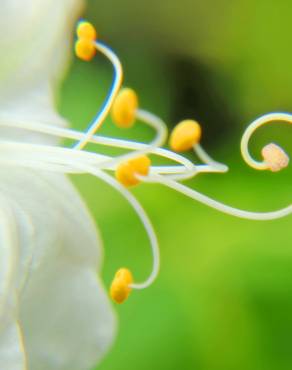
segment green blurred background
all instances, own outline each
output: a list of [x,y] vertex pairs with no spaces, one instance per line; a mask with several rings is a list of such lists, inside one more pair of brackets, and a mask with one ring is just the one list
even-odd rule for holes
[[[119,329],[117,339],[112,349],[98,369],[106,370],[127,369],[178,370],[292,370],[292,216],[280,220],[264,222],[248,221],[221,214],[161,186],[144,184],[133,190],[151,217],[160,242],[162,263],[160,276],[153,286],[144,291],[135,291],[125,305],[115,307],[119,320]],[[230,1],[150,0],[146,2],[131,0],[118,1],[92,0],[88,5],[85,16],[95,24],[102,38],[119,53],[125,69],[125,84],[133,87],[138,91],[142,107],[160,115],[171,128],[178,120],[185,118],[199,118],[203,127],[203,143],[213,157],[229,165],[231,170],[227,175],[206,174],[189,181],[188,185],[230,205],[256,211],[267,211],[285,206],[291,202],[291,167],[277,174],[256,171],[247,167],[240,158],[239,143],[244,127],[253,119],[263,113],[276,110],[292,111],[291,29],[292,0],[277,1],[249,0]],[[122,266],[130,267],[138,281],[146,276],[152,264],[146,236],[137,218],[125,200],[101,182],[88,176],[73,177],[93,213],[104,240],[105,256],[103,275],[107,288],[116,269]],[[111,67],[101,56],[89,64],[75,61],[62,89],[60,110],[76,127],[84,129],[104,99],[112,77]],[[291,127],[276,124],[260,130],[250,145],[255,156],[259,155],[261,147],[271,141],[277,142],[292,154]],[[118,137],[128,137],[143,141],[152,138],[152,132],[141,125],[128,132],[117,130],[109,119],[101,130],[103,134]]]

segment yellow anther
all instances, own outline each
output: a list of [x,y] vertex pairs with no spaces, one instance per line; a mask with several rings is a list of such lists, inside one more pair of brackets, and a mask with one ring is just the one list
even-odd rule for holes
[[201,135],[201,128],[198,122],[191,120],[184,120],[177,125],[172,132],[170,138],[169,144],[172,150],[177,152],[181,152],[189,150],[196,144],[200,141]]
[[284,168],[288,166],[289,162],[289,158],[288,156],[284,151],[284,150],[277,145],[273,143],[271,143],[267,145],[262,149],[262,155],[266,164],[267,164],[268,168],[273,172],[277,172]]
[[125,128],[130,128],[134,124],[136,116],[136,111],[138,107],[138,98],[134,90],[130,88],[123,88],[119,93],[114,101],[111,114],[112,114],[112,118],[114,122],[118,127]]
[[133,278],[132,274],[129,270],[125,268],[120,268],[116,273],[111,285],[110,290],[110,295],[113,300],[117,303],[120,304],[124,302],[128,297],[131,291],[131,287],[130,286],[133,282]]
[[81,59],[85,61],[89,61],[92,60],[96,53],[96,49],[94,45],[93,41],[92,41],[88,39],[78,39],[75,44],[75,52],[77,56]]
[[87,21],[80,21],[78,24],[76,32],[79,39],[86,39],[88,40],[95,41],[97,37],[97,33],[93,25]]
[[120,164],[117,169],[116,172],[116,176],[117,180],[125,186],[128,187],[133,186],[139,184],[140,180],[136,177],[137,174],[143,176],[147,176],[149,172],[149,169],[151,165],[151,163],[150,159],[146,156],[142,156],[132,159]]

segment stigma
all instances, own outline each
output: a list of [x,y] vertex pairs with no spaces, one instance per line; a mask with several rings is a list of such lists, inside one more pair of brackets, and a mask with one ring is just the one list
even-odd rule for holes
[[267,166],[272,172],[277,172],[287,167],[289,163],[289,158],[288,156],[282,148],[275,144],[271,143],[267,145],[262,149],[262,155]]

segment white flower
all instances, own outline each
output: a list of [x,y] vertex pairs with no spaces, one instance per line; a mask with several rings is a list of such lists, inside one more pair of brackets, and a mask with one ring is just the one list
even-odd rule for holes
[[[102,261],[101,244],[92,220],[79,195],[64,175],[15,166],[6,166],[2,164],[0,168],[0,323],[0,369],[7,370],[87,370],[93,367],[101,358],[112,342],[115,331],[115,319],[110,303],[98,276]],[[1,139],[41,143],[52,143],[52,137],[8,127],[18,123],[33,122],[38,125],[47,124],[62,126],[66,124],[54,110],[54,92],[57,84],[64,71],[72,39],[72,27],[83,4],[78,0],[2,0],[0,7],[0,107]]]
[[[101,258],[100,243],[92,221],[82,201],[63,173],[89,173],[101,179],[121,193],[133,207],[144,226],[149,238],[153,257],[153,268],[144,282],[136,283],[129,269],[121,268],[115,275],[110,292],[116,303],[122,303],[127,299],[132,289],[143,289],[152,284],[159,272],[159,252],[157,239],[149,219],[140,205],[127,188],[140,182],[153,182],[169,187],[218,210],[238,217],[259,220],[268,220],[285,216],[292,213],[292,205],[273,212],[250,212],[227,206],[183,185],[181,181],[203,173],[226,173],[228,167],[213,160],[200,145],[201,127],[193,120],[183,120],[171,135],[170,145],[174,151],[194,150],[202,163],[198,165],[177,153],[161,148],[167,136],[166,126],[158,117],[139,108],[137,96],[131,88],[119,91],[122,79],[122,67],[114,52],[95,38],[95,30],[88,22],[81,22],[77,29],[76,55],[88,62],[99,50],[113,63],[115,75],[108,97],[100,111],[85,133],[67,128],[53,108],[54,89],[63,70],[69,45],[70,29],[80,5],[79,0],[65,0],[57,2],[53,0],[6,0],[1,3],[0,30],[0,46],[5,52],[0,62],[0,232],[0,367],[6,370],[88,370],[98,362],[113,340],[115,329],[115,317],[96,272],[100,270]],[[112,108],[112,119],[118,126],[129,127],[138,119],[156,130],[156,137],[149,144],[104,137],[95,134]],[[249,139],[257,128],[274,120],[292,122],[292,114],[274,114],[264,116],[252,123],[243,136],[241,147],[243,156],[247,163],[257,169],[269,169],[267,161],[254,161],[248,150]],[[87,142],[131,150],[123,155],[114,157],[84,150]],[[153,166],[147,154],[170,159],[174,164]],[[73,147],[62,147],[54,144],[54,137],[77,140]],[[115,170],[116,179],[107,173]]]

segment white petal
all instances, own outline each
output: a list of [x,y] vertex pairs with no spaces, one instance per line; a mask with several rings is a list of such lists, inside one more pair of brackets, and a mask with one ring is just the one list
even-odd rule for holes
[[27,90],[27,86],[31,86],[34,81],[47,81],[56,78],[63,69],[67,58],[70,45],[69,40],[73,38],[72,31],[73,25],[81,9],[83,0],[64,0],[60,1],[50,0],[1,0],[0,27],[0,47],[2,51],[0,63],[0,81],[7,81],[6,86],[1,85],[0,89],[1,95],[9,93],[9,87],[15,83],[21,89]]
[[11,202],[1,194],[0,197],[0,283],[0,368],[7,370],[26,370],[26,357],[23,345],[22,335],[19,324],[15,318],[17,310],[16,299],[16,291],[18,271],[20,266],[19,262],[20,246],[18,235],[18,231],[19,223],[17,219],[17,210],[14,203]]
[[23,296],[21,304],[21,320],[23,325],[27,352],[30,366],[30,370],[88,370],[97,364],[112,343],[115,332],[115,318],[107,297],[94,271],[89,269],[81,268],[67,260],[64,256],[59,256],[58,260],[43,267],[33,274]]
[[[17,283],[21,290],[19,309],[24,330],[25,345],[29,355],[30,370],[88,370],[100,360],[113,341],[115,332],[115,317],[108,298],[97,276],[101,260],[101,246],[93,223],[80,197],[65,176],[17,169],[0,172],[0,191],[15,202],[24,213],[29,216],[34,227],[34,243],[31,247],[28,235],[22,232],[20,238],[21,260],[24,261],[19,278],[20,283],[24,274],[27,278],[25,284]],[[27,262],[32,253],[31,264]]]
[[[17,272],[19,260],[19,245],[17,237],[17,226],[11,204],[1,194],[0,199],[0,274],[0,313],[1,325],[5,322],[4,317],[6,318],[8,312],[11,308],[12,297],[17,283]],[[0,333],[1,331],[1,326],[0,324]]]
[[[80,264],[98,269],[102,261],[102,249],[100,239],[97,233],[95,224],[90,215],[83,201],[68,179],[62,175],[50,173],[36,172],[23,169],[12,169],[0,171],[0,192],[9,199],[13,199],[19,206],[30,218],[33,226],[34,250],[33,266],[37,266],[47,259],[56,256],[61,252],[66,254],[68,258]],[[30,254],[29,249],[32,247],[28,244],[26,236],[21,242],[21,249],[28,251],[23,253]]]
[[5,326],[1,328],[0,339],[0,363],[1,369],[10,370],[26,370],[26,356],[24,351],[23,344],[22,335],[20,327],[16,320],[10,319]]
[[[0,23],[0,47],[2,51],[0,61],[0,103],[1,107],[0,118],[0,123],[7,125],[12,120],[32,120],[40,123],[49,123],[57,125],[64,125],[65,121],[58,116],[55,111],[55,90],[67,67],[69,57],[73,55],[72,48],[72,42],[74,35],[73,28],[82,8],[83,0],[64,0],[60,1],[50,0],[1,0]],[[41,135],[34,135],[28,132],[21,132],[17,135],[14,131],[1,128],[0,133],[2,137],[15,138],[21,136],[22,140],[32,139],[37,141]]]

